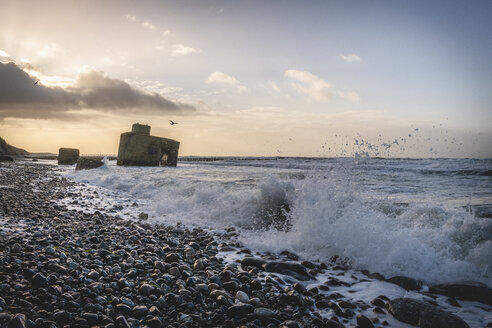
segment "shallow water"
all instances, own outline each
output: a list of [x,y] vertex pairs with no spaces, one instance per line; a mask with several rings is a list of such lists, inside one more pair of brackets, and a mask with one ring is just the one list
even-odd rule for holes
[[309,259],[326,261],[336,254],[348,259],[354,268],[380,272],[385,276],[406,275],[432,283],[468,279],[492,284],[492,194],[492,160],[450,159],[414,159],[340,158],[336,159],[276,158],[251,158],[208,161],[180,162],[176,168],[164,167],[117,167],[113,161],[101,169],[74,172],[72,166],[61,170],[73,180],[102,188],[112,196],[112,204],[119,202],[128,205],[129,201],[139,203],[138,211],[149,212],[152,221],[173,224],[178,222],[219,230],[229,226],[238,228],[242,242],[253,250],[279,252],[287,249]]

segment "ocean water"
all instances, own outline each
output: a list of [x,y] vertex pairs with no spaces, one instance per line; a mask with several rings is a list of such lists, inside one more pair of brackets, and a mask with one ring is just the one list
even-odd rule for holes
[[[492,285],[492,160],[456,159],[383,159],[358,157],[353,158],[313,159],[303,158],[225,158],[212,161],[206,160],[180,161],[177,167],[119,167],[110,161],[102,168],[84,171],[61,169],[68,178],[101,189],[112,197],[112,204],[118,203],[121,214],[127,214],[133,211],[149,213],[151,222],[197,226],[220,231],[233,225],[239,232],[239,239],[245,246],[257,251],[279,252],[287,250],[313,261],[327,261],[333,256],[337,255],[347,260],[353,268],[379,272],[385,276],[404,275],[423,280],[427,284],[464,280],[476,280]],[[139,203],[137,210],[130,205],[134,203]]]

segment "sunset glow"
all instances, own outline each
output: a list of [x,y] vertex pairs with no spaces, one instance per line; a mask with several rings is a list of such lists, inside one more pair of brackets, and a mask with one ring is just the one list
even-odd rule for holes
[[[180,155],[325,156],[350,156],[359,151],[369,151],[370,155],[398,157],[492,157],[491,109],[492,49],[490,38],[492,4],[486,0],[472,3],[439,1],[400,2],[384,1],[373,2],[313,1],[305,3],[290,1],[251,2],[215,1],[148,1],[144,3],[128,1],[0,1],[0,135],[10,143],[33,152],[55,151],[62,146],[76,146],[84,153],[116,154],[119,135],[135,122],[151,125],[153,134],[181,140]],[[169,126],[168,119],[178,120],[180,125]],[[373,148],[361,147],[361,139]]]

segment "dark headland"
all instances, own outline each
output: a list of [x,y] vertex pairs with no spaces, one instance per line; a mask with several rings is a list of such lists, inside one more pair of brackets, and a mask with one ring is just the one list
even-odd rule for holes
[[[67,180],[57,172],[54,165],[19,160],[0,164],[0,327],[18,328],[31,327],[299,327],[385,327],[401,321],[419,327],[469,327],[466,323],[449,309],[459,309],[463,300],[474,301],[489,309],[492,302],[492,290],[483,284],[470,282],[425,287],[419,281],[406,277],[386,278],[379,274],[353,270],[338,257],[327,263],[303,261],[293,253],[269,254],[253,253],[238,242],[236,229],[230,227],[223,232],[211,232],[196,228],[150,224],[146,212],[132,219],[118,217],[110,205],[94,207],[90,201],[99,197],[98,192],[82,193],[86,187]],[[382,280],[423,296],[420,300],[409,297],[391,299],[383,294],[367,302],[350,297],[350,287],[361,283]],[[308,286],[309,282],[322,276],[323,281],[315,287]],[[64,204],[80,204],[80,210],[70,209]],[[448,302],[446,312],[438,304],[438,300]],[[233,255],[237,260],[226,260],[224,254]],[[126,206],[139,208],[135,202]],[[492,323],[484,322],[490,328]]]

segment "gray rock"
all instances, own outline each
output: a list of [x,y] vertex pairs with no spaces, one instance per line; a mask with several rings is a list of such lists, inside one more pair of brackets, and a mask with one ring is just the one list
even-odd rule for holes
[[258,269],[263,269],[263,265],[267,262],[264,260],[259,258],[249,257],[244,257],[242,261],[241,262],[241,266],[245,267],[250,266],[260,268]]
[[301,326],[295,321],[291,320],[287,320],[287,321],[282,322],[279,328],[300,328]]
[[131,328],[130,324],[128,322],[124,316],[118,316],[115,321],[115,325],[116,323],[117,327],[126,328]]
[[457,316],[444,311],[437,307],[426,302],[408,298],[398,298],[389,301],[387,305],[389,312],[399,321],[423,328],[469,328],[466,322]]
[[297,279],[302,281],[306,281],[314,279],[312,275],[308,273],[305,267],[295,262],[282,262],[272,261],[264,264],[263,267],[267,272],[273,272],[291,276]]
[[146,213],[144,212],[140,212],[142,213],[139,213],[138,218],[139,220],[144,221],[148,219],[149,217],[150,216]]
[[430,287],[429,290],[430,293],[445,295],[451,297],[455,297],[463,300],[472,301],[477,301],[486,304],[492,305],[492,288],[482,283],[473,281],[463,281],[461,282],[450,283],[435,285]]
[[11,253],[18,253],[22,252],[22,246],[18,243],[14,243],[16,244],[12,245],[11,249]]
[[409,291],[412,290],[419,291],[422,287],[422,282],[415,280],[415,279],[403,276],[395,276],[386,280],[389,282],[395,284]]
[[91,279],[94,280],[98,280],[99,278],[99,273],[96,271],[93,270],[91,271],[86,275]]
[[270,309],[266,308],[263,308],[262,307],[254,309],[254,315],[256,315],[258,317],[263,318],[275,316],[275,312]]
[[8,328],[25,328],[26,316],[23,314],[16,314],[13,318],[12,317],[8,323]]
[[207,293],[209,290],[208,285],[204,284],[196,284],[195,289],[200,292],[203,293]]
[[82,157],[78,159],[77,164],[75,169],[77,170],[88,169],[92,169],[100,167],[104,165],[104,164],[101,160],[97,159]]
[[374,326],[371,320],[370,319],[363,315],[359,315],[356,317],[357,325],[361,328],[373,328]]
[[148,284],[142,284],[138,290],[139,294],[144,295],[149,295],[154,291],[154,287]]
[[178,267],[171,267],[168,271],[170,274],[176,277],[178,277],[182,274],[181,273]]
[[254,311],[254,307],[252,305],[248,304],[240,303],[238,303],[233,305],[228,308],[228,312],[234,315],[245,315],[253,312]]
[[204,265],[202,260],[196,260],[193,265],[193,268],[196,270],[200,270],[204,269]]
[[72,165],[76,163],[79,157],[79,151],[78,149],[68,148],[61,148],[59,149],[58,160],[58,164],[61,165]]
[[163,262],[159,261],[155,261],[154,263],[154,267],[159,270],[163,272],[164,272],[166,268]]
[[138,305],[133,308],[133,314],[136,316],[140,317],[148,313],[148,308],[146,306],[142,305]]
[[71,318],[71,314],[69,312],[65,311],[57,311],[56,313],[55,311],[53,318],[54,316],[55,321],[60,325],[63,326],[69,322]]
[[44,286],[48,283],[47,279],[44,275],[40,273],[36,273],[32,278],[32,284],[34,288],[36,288]]
[[235,299],[239,301],[244,303],[248,303],[249,301],[249,297],[246,293],[242,291],[238,291],[235,296]]

